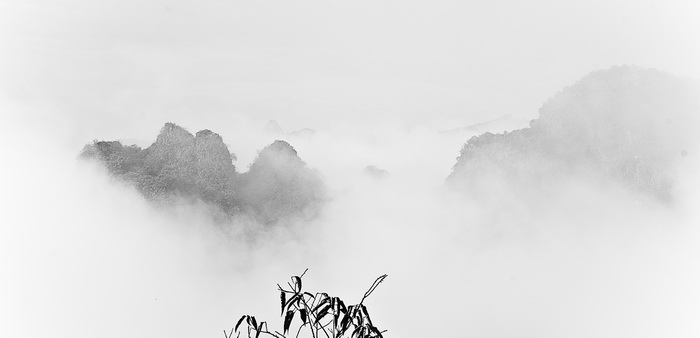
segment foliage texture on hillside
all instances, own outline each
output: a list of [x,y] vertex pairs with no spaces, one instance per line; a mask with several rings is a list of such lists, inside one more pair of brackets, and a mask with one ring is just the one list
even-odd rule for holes
[[96,141],[85,146],[81,153],[81,158],[96,159],[103,163],[110,173],[133,184],[146,197],[152,200],[165,201],[180,198],[204,201],[228,215],[246,214],[265,224],[270,224],[288,216],[309,215],[324,198],[324,186],[317,172],[307,167],[290,144],[278,140],[261,150],[247,173],[239,173],[233,163],[237,159],[228,149],[219,135],[209,130],[202,130],[193,135],[183,128],[172,123],[166,123],[152,145],[145,149],[135,146],[125,146],[117,141]]
[[539,110],[539,118],[531,121],[530,127],[503,134],[486,133],[472,138],[464,145],[448,180],[452,184],[477,191],[495,175],[512,186],[540,187],[573,174],[613,180],[636,191],[641,191],[665,200],[672,199],[677,168],[679,164],[697,155],[697,136],[700,108],[697,84],[659,71],[619,65],[607,70],[593,72],[548,100]]

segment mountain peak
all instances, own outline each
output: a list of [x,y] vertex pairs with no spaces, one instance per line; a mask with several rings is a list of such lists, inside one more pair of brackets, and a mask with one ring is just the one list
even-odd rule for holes
[[269,120],[264,128],[264,131],[269,133],[276,134],[284,134],[284,130],[276,120]]
[[662,71],[631,66],[617,66],[608,69],[592,72],[547,100],[539,110],[540,116],[531,122],[530,127],[500,135],[486,134],[470,139],[464,146],[450,177],[451,182],[457,179],[470,185],[477,184],[482,173],[492,174],[497,170],[504,173],[515,184],[540,181],[543,176],[550,181],[555,177],[574,172],[585,172],[589,175],[606,179],[612,178],[634,190],[648,192],[664,200],[669,200],[673,191],[675,166],[681,157],[694,154],[697,150],[697,127],[699,120],[700,103],[697,86],[687,80],[675,77]]
[[235,157],[228,149],[221,136],[207,129],[201,130],[194,136],[183,128],[173,123],[166,123],[161,129],[156,141],[145,150],[135,146],[124,147],[119,141],[96,141],[84,147],[81,156],[101,161],[112,174],[134,184],[144,196],[152,200],[170,201],[174,198],[186,198],[209,203],[228,215],[244,212],[265,224],[272,224],[286,217],[310,215],[314,205],[323,197],[323,184],[315,171],[307,168],[293,147],[285,141],[277,140],[262,150],[248,173],[237,173],[233,161]]
[[156,144],[182,143],[183,142],[191,141],[195,137],[185,129],[173,123],[168,122],[161,128],[159,134],[156,139]]
[[288,142],[281,140],[275,140],[272,144],[266,147],[263,151],[273,151],[277,153],[283,153],[295,156],[297,156],[297,153],[293,146],[291,146]]
[[196,138],[204,138],[212,136],[217,138],[221,139],[221,136],[216,133],[215,133],[208,129],[203,129],[205,130],[198,131],[195,135]]

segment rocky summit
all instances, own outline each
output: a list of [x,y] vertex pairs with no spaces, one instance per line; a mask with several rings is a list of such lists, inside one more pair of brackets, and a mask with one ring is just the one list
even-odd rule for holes
[[265,224],[272,224],[284,218],[301,215],[308,216],[323,197],[324,186],[317,172],[308,168],[291,145],[284,141],[276,141],[262,150],[247,172],[239,173],[234,164],[236,157],[231,153],[220,135],[207,129],[199,131],[194,135],[176,124],[166,123],[161,129],[154,143],[144,150],[136,146],[125,146],[117,141],[96,141],[83,147],[80,157],[101,161],[111,174],[132,184],[148,199],[163,202],[167,202],[177,198],[203,201],[227,215],[245,214]]

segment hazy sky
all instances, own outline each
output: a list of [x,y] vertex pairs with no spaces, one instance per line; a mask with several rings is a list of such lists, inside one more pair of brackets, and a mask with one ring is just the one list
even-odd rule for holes
[[[594,70],[621,64],[633,64],[700,78],[700,1],[599,0],[575,1],[252,0],[202,1],[68,0],[0,0],[0,206],[0,337],[215,337],[231,327],[241,313],[257,314],[279,328],[276,285],[310,267],[306,287],[356,301],[376,276],[386,273],[390,276],[369,301],[374,320],[393,337],[700,337],[700,242],[697,176],[685,181],[683,202],[676,211],[640,204],[616,186],[601,187],[572,180],[561,195],[547,201],[548,210],[531,210],[495,182],[498,199],[471,200],[440,190],[465,138],[433,132],[482,122],[508,113],[533,119],[544,100]],[[288,131],[307,127],[319,130],[315,137],[290,139],[302,158],[325,177],[331,197],[319,218],[298,228],[278,228],[253,246],[239,237],[222,237],[197,205],[179,205],[166,213],[151,207],[134,188],[116,182],[95,164],[76,160],[80,147],[94,139],[140,138],[153,140],[164,122],[176,122],[192,132],[206,128],[222,134],[242,170],[274,136],[258,132],[273,118]],[[388,180],[377,182],[362,175],[365,165],[375,165],[392,173]]]
[[699,1],[484,1],[342,0],[170,1],[80,0],[58,1],[7,0],[0,2],[0,95],[11,101],[33,106],[53,123],[70,126],[76,142],[96,138],[151,137],[166,120],[201,129],[215,125],[253,122],[261,127],[267,119],[277,119],[286,129],[325,128],[373,124],[422,125],[440,130],[480,122],[508,113],[533,118],[544,100],[590,71],[624,63],[663,69],[678,75],[700,76],[700,5]]

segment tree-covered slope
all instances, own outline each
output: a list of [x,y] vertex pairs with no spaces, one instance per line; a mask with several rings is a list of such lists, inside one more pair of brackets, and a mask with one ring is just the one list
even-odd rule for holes
[[546,183],[572,174],[614,179],[633,189],[652,194],[662,199],[672,199],[677,164],[697,155],[697,136],[700,108],[697,86],[689,81],[677,78],[661,71],[621,66],[592,73],[558,93],[539,109],[539,118],[531,121],[530,127],[503,134],[487,133],[470,139],[463,147],[447,182],[474,190],[484,178],[497,175],[513,185],[529,185]]
[[152,200],[167,201],[174,198],[181,198],[205,201],[231,216],[244,212],[264,223],[273,223],[284,217],[308,213],[310,208],[323,199],[324,186],[317,172],[306,167],[292,146],[283,141],[276,141],[261,151],[248,172],[239,173],[233,163],[235,155],[230,153],[221,136],[209,130],[202,130],[193,135],[183,128],[172,123],[166,123],[152,145],[145,149],[134,146],[125,146],[117,141],[96,141],[85,146],[80,157],[98,160],[104,164],[110,173],[135,185],[144,196]]

